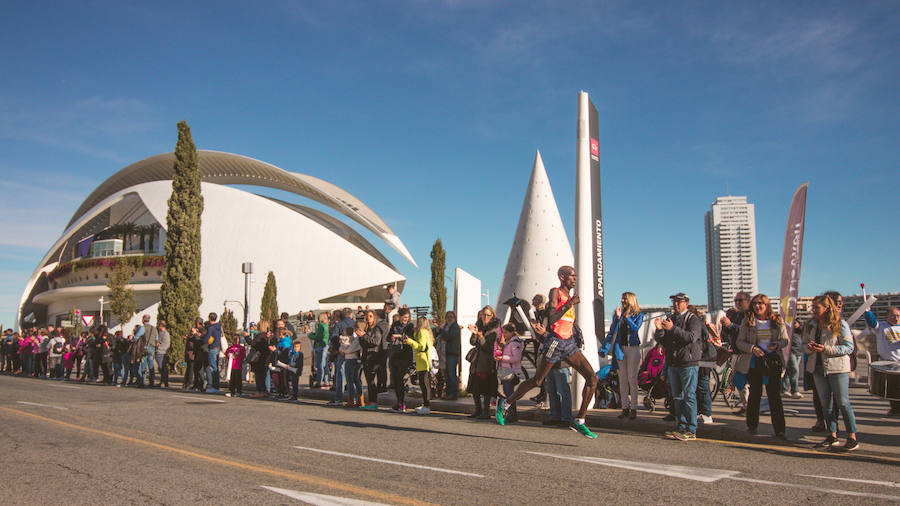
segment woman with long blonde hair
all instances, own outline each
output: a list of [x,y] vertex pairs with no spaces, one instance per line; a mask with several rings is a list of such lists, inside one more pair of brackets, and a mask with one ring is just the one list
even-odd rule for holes
[[769,298],[763,294],[758,294],[751,298],[749,314],[740,327],[736,343],[739,353],[735,362],[736,372],[746,375],[749,386],[749,395],[746,416],[746,421],[749,432],[756,433],[759,422],[760,400],[764,387],[769,401],[771,420],[776,437],[785,438],[785,421],[780,389],[781,385],[781,375],[784,364],[782,350],[789,342],[786,326],[780,317],[774,313]]
[[603,344],[600,349],[601,354],[605,356],[612,347],[614,357],[618,365],[619,389],[623,409],[618,418],[622,419],[626,417],[632,419],[636,418],[636,413],[638,394],[637,378],[641,361],[641,342],[638,332],[642,325],[644,318],[635,294],[631,292],[623,292],[621,299],[621,305],[617,306],[610,327]]
[[839,311],[834,301],[826,295],[814,297],[812,305],[813,318],[805,328],[803,337],[806,344],[804,351],[809,357],[806,364],[806,371],[812,374],[816,385],[816,390],[822,405],[829,435],[820,445],[829,448],[837,443],[837,411],[842,413],[848,435],[844,448],[847,452],[855,450],[859,447],[856,435],[855,417],[849,398],[850,354],[854,352],[853,339],[848,324],[841,319]]
[[430,355],[430,351],[435,345],[430,323],[427,317],[422,316],[418,318],[414,333],[412,338],[406,338],[406,344],[412,347],[416,371],[417,380],[422,392],[423,402],[421,406],[415,409],[416,414],[430,414],[430,401],[432,394],[432,378],[431,371],[432,365]]

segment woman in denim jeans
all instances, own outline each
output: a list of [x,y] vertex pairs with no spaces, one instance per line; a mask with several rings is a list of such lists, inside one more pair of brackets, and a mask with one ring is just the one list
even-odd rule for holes
[[822,404],[829,434],[820,445],[829,448],[837,444],[837,412],[840,411],[843,416],[848,436],[844,449],[848,451],[856,450],[858,446],[854,413],[849,400],[849,387],[850,355],[854,349],[852,335],[846,322],[840,319],[840,313],[832,299],[824,295],[814,297],[812,306],[813,318],[806,326],[804,330],[805,353],[809,356],[806,367],[807,372],[812,374],[816,385],[816,389]]
[[550,407],[550,418],[543,422],[544,425],[554,425],[564,427],[568,427],[572,421],[572,406],[571,395],[569,387],[570,372],[568,367],[560,367],[560,363],[557,363],[547,376],[544,382]]

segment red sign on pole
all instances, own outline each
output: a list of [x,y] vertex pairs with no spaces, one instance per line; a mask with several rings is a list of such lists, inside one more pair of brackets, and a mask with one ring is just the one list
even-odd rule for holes
[[82,320],[85,326],[90,327],[92,326],[94,320],[94,316],[92,315],[82,315]]

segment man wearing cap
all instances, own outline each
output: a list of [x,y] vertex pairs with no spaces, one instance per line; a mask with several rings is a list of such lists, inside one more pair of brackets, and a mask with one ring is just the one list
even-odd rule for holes
[[698,367],[702,352],[702,323],[699,317],[688,311],[689,297],[680,292],[671,296],[674,313],[654,320],[656,329],[654,337],[664,348],[666,355],[665,360],[668,367],[668,385],[673,399],[676,428],[668,436],[681,441],[696,440],[697,416],[696,394],[698,377]]
[[[154,387],[155,373],[155,356],[158,343],[158,332],[155,326],[150,323],[151,318],[149,314],[142,315],[142,326],[136,331],[135,338],[136,342],[142,339],[144,349],[138,351],[142,352],[142,356],[139,375],[139,386],[149,385],[150,387]],[[146,373],[146,380],[143,378]]]

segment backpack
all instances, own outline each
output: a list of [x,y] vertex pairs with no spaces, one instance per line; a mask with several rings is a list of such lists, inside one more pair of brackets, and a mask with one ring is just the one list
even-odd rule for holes
[[600,381],[597,387],[596,400],[596,407],[600,409],[615,409],[621,406],[618,389],[618,376],[617,371],[610,371],[607,376]]
[[704,324],[702,328],[701,340],[702,346],[701,362],[716,362],[717,358],[717,349],[714,344],[710,342],[709,333]]

